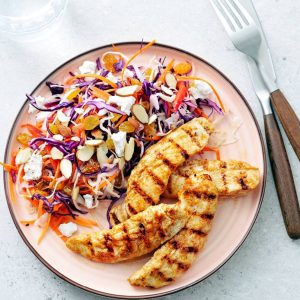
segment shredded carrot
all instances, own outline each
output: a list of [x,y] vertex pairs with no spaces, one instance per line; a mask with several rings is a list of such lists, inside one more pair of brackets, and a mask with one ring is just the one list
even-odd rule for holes
[[[119,171],[116,172],[106,180],[110,181],[109,182],[111,182],[116,178],[119,173]],[[99,186],[99,189],[101,189],[107,186],[108,183],[106,182],[108,181],[106,181],[102,182]]]
[[32,137],[40,137],[42,134],[43,136],[43,134],[42,130],[41,130],[35,126],[31,124],[23,124],[22,123],[21,128],[27,128],[29,132],[34,136]]
[[216,156],[216,159],[218,160],[222,159],[220,157],[220,150],[218,148],[207,146],[206,145],[203,149],[203,151],[215,152]]
[[116,52],[120,52],[119,48],[113,44],[112,45],[113,51]]
[[37,241],[38,244],[41,242],[45,235],[49,227],[49,226],[51,219],[51,214],[48,214],[47,222],[42,230],[42,231],[38,239],[38,243]]
[[37,220],[40,216],[41,218],[42,212],[43,214],[42,208],[43,210],[43,201],[41,200],[39,200],[38,208],[37,215]]
[[9,178],[9,192],[11,199],[12,203],[15,203],[16,201],[15,193],[14,190],[14,186],[13,186],[14,184],[12,179],[10,175]]
[[116,124],[115,127],[116,128],[118,128],[120,125],[122,123],[126,120],[127,116],[128,115],[123,115]]
[[100,75],[94,74],[80,74],[73,76],[69,78],[65,81],[65,84],[71,84],[75,79],[80,78],[90,77],[98,79],[110,85],[115,88],[117,88],[117,85],[113,82],[106,78]]
[[121,75],[121,81],[124,86],[124,73],[127,67],[133,60],[135,58],[141,53],[150,47],[154,44],[155,44],[156,40],[154,40],[150,42],[146,45],[138,50],[126,63],[123,68]]
[[180,80],[199,80],[204,82],[208,84],[213,91],[216,96],[217,99],[219,103],[221,108],[222,108],[223,112],[225,112],[225,108],[221,99],[218,93],[212,84],[206,80],[202,78],[190,76],[178,76],[177,79]]
[[78,103],[82,103],[83,102],[83,98],[82,95],[79,95],[78,99]]
[[168,72],[173,68],[173,65],[175,60],[173,58],[166,67],[158,79],[157,82],[162,83],[165,81],[165,77]]
[[93,87],[91,88],[93,96],[98,97],[96,98],[100,98],[106,101],[108,101],[108,100],[111,95],[107,92],[100,89],[96,87]]
[[71,221],[79,225],[86,227],[91,227],[98,226],[98,223],[96,221],[88,219],[78,216],[76,218]]
[[163,137],[159,136],[155,136],[151,137],[144,137],[144,140],[149,141],[157,141],[161,139]]
[[9,172],[13,170],[16,171],[18,170],[17,167],[10,164],[8,164],[0,162],[0,165],[3,166],[4,170],[7,172]]
[[197,108],[194,109],[194,112],[200,116],[205,118],[209,118],[208,117],[201,109],[197,107]]
[[36,219],[31,219],[33,220],[21,220],[20,223],[25,225],[30,224],[30,225],[35,223]]

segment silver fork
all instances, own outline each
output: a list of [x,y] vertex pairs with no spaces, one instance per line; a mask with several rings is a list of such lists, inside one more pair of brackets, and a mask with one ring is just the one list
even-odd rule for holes
[[300,140],[299,136],[300,128],[300,122],[292,108],[276,85],[276,81],[270,79],[266,73],[264,65],[259,62],[259,53],[262,40],[258,26],[250,15],[237,0],[210,0],[210,1],[229,36],[236,48],[250,57],[251,63],[251,67],[250,72],[254,88],[258,97],[261,102],[264,113],[264,119],[266,138],[268,146],[271,165],[279,200],[287,231],[291,238],[300,238],[300,212],[298,200],[292,173],[279,127],[271,109],[270,102],[270,97],[272,100],[273,107],[277,112],[293,146],[300,160]]
[[249,14],[239,2],[235,0],[210,0],[212,5],[236,48],[247,55],[253,58],[258,65],[258,55],[259,49],[261,42],[261,37],[260,32],[256,24],[253,19]]

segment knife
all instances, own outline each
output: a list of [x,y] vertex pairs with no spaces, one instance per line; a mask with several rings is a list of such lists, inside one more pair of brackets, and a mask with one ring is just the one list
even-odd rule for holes
[[[270,98],[272,99],[272,94],[278,91],[275,74],[268,46],[260,25],[255,25],[258,20],[256,13],[250,0],[246,2],[251,4],[251,12],[256,16],[253,19],[238,0],[210,0],[217,14],[234,44],[239,50],[247,55],[251,55],[251,44],[255,49],[255,56],[248,57],[248,63],[251,79],[257,96],[261,103],[264,114],[264,120],[266,136],[272,170],[280,204],[287,232],[290,237],[295,239],[300,238],[300,216],[299,205],[293,177],[281,133],[272,109]],[[234,18],[238,21],[235,28],[232,24]],[[253,37],[248,44],[244,42]],[[259,39],[259,47],[256,47]],[[295,116],[297,121],[299,122],[296,115]],[[237,27],[241,28],[240,32]],[[224,2],[227,6],[223,6]],[[244,22],[242,26],[240,22]],[[249,23],[250,28],[247,27]]]
[[[295,112],[283,94],[280,90],[277,85],[277,80],[273,64],[272,59],[266,38],[254,6],[252,0],[240,0],[240,1],[250,14],[254,20],[260,31],[262,40],[259,52],[259,61],[261,66],[261,70],[260,70],[263,74],[263,79],[265,86],[269,92],[272,105],[272,107],[277,114],[290,141],[293,148],[299,160],[300,160],[300,122]],[[250,73],[257,73],[253,63],[250,58],[248,60],[248,67]]]

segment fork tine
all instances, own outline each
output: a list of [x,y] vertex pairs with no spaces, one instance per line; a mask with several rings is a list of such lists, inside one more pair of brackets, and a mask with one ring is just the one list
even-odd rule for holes
[[230,14],[235,21],[238,27],[238,28],[242,29],[243,27],[243,21],[240,17],[238,13],[236,12],[234,8],[231,4],[230,0],[220,0],[220,2],[222,1],[223,6],[226,7],[227,12]]
[[211,3],[217,15],[221,21],[226,31],[230,34],[237,31],[237,29],[235,25],[235,23],[231,16],[229,15],[228,14],[222,5],[219,0],[210,0]]
[[253,19],[246,9],[244,8],[238,0],[229,0],[233,2],[236,7],[236,9],[239,13],[239,14],[244,20],[247,25],[248,25],[255,23]]

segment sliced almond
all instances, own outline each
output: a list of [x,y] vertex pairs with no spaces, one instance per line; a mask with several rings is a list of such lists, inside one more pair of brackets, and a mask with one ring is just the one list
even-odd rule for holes
[[70,160],[66,159],[62,159],[60,163],[60,169],[63,176],[68,179],[71,177],[72,173],[72,164]]
[[161,85],[161,88],[163,92],[170,96],[172,96],[174,94],[173,91],[166,87],[167,86]]
[[142,105],[138,104],[134,104],[132,107],[132,113],[136,118],[139,121],[144,124],[147,124],[149,120],[149,117],[145,109]]
[[[107,149],[106,144],[103,144],[101,146],[97,148],[97,159],[101,167],[102,167],[104,163],[106,163],[108,159],[106,155],[107,153]],[[103,146],[105,145],[105,147]]]
[[125,96],[129,96],[133,95],[140,90],[141,90],[141,86],[139,85],[130,85],[132,86],[127,86],[120,88],[116,90],[116,94],[123,97]]
[[59,124],[58,126],[58,130],[61,135],[65,137],[70,137],[72,136],[72,132],[70,128],[71,127],[64,126],[66,125]]
[[149,125],[156,121],[157,117],[156,113],[155,115],[154,113],[149,119],[148,125],[149,123]]
[[79,187],[77,186],[73,188],[71,196],[74,203],[77,199],[79,194]]
[[64,156],[63,152],[62,152],[58,149],[55,147],[53,147],[50,152],[52,159],[56,160],[60,159],[59,160],[63,158]]
[[63,137],[61,134],[57,134],[53,135],[53,137],[54,139],[59,141],[63,141],[64,138]]
[[177,81],[175,76],[171,73],[167,73],[165,77],[165,80],[168,86],[169,87],[175,89],[177,84]]
[[95,147],[100,145],[105,142],[102,140],[96,139],[94,140],[86,140],[85,143],[86,146],[95,146]]
[[134,151],[135,145],[135,141],[133,137],[132,136],[127,144],[126,142],[125,149],[125,159],[126,161],[130,161],[131,157],[132,158]]
[[91,160],[89,159],[93,156],[95,149],[95,148],[91,146],[82,146],[77,151],[76,155],[78,159],[85,162],[86,161]]
[[161,93],[157,93],[156,95],[165,101],[169,102],[173,102],[175,98],[175,95],[169,96],[166,95]]
[[26,149],[21,149],[18,153],[16,157],[15,162],[17,164],[23,164],[27,163],[30,159],[32,154],[32,150],[29,148],[24,148]]
[[81,139],[77,136],[75,136],[70,139],[73,141],[78,141],[78,143]]
[[125,161],[124,157],[120,157],[122,158],[119,158],[118,165],[119,163],[119,169],[123,170],[121,169],[123,169],[125,165]]

